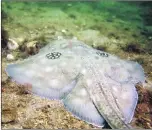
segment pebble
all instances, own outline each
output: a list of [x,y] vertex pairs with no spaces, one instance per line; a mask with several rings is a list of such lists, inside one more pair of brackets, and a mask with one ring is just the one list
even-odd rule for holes
[[49,27],[47,26],[43,27],[46,29]]
[[20,37],[16,39],[19,44],[20,45],[26,41],[28,39],[21,37]]
[[66,33],[67,31],[64,29],[61,30],[62,33]]
[[27,48],[33,47],[36,47],[36,43],[37,45],[38,41],[32,41],[28,43],[27,42],[27,46],[26,44]]
[[8,41],[7,46],[9,50],[15,50],[19,47],[18,43],[14,40],[9,38]]
[[38,46],[38,41],[31,41],[30,43],[29,41],[26,45],[26,50],[27,54],[36,54],[38,51],[37,44]]
[[58,40],[62,40],[63,38],[63,36],[58,36],[57,38]]
[[15,59],[13,55],[11,54],[7,54],[7,60],[14,60]]

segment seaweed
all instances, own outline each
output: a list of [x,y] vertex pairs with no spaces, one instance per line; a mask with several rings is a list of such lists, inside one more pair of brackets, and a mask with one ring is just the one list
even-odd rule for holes
[[135,122],[137,126],[139,126],[143,128],[149,129],[152,128],[152,121],[151,123],[152,117],[152,92],[142,87],[142,86],[138,84],[137,83],[136,88],[138,92],[139,97],[138,102],[135,113],[135,117],[137,118]]
[[130,43],[128,44],[124,47],[122,47],[122,51],[123,50],[126,52],[130,52],[140,54],[140,53],[144,53],[145,52],[143,48],[142,48],[140,44],[136,43]]

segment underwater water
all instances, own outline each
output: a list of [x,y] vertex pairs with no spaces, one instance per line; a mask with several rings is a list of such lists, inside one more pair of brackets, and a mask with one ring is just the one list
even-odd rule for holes
[[[152,128],[152,74],[152,2],[129,2],[107,1],[103,1],[95,2],[91,1],[87,2],[48,2],[50,1],[42,2],[4,2],[3,0],[2,5],[2,78],[2,128],[52,128],[97,128],[96,126],[90,125],[85,122],[74,117],[64,109],[63,105],[56,101],[52,101],[34,96],[29,94],[20,86],[9,79],[5,71],[6,65],[18,60],[21,60],[38,53],[39,49],[46,45],[52,40],[57,40],[65,38],[72,39],[77,39],[99,50],[103,50],[112,54],[114,54],[124,59],[136,61],[144,68],[146,79],[145,88],[137,87],[139,98],[132,124],[133,127],[148,128]],[[9,48],[7,44],[13,42],[9,39],[13,39],[17,43],[19,47],[13,50]],[[8,58],[8,54],[11,54],[14,58],[12,59]]]

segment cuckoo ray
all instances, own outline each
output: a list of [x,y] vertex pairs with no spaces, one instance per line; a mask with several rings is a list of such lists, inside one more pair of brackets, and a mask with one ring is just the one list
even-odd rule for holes
[[60,100],[64,103],[65,108],[71,112],[75,116],[80,119],[97,126],[103,127],[106,120],[112,128],[130,128],[128,124],[130,123],[133,117],[136,106],[138,99],[138,95],[135,88],[135,84],[139,82],[144,83],[145,79],[144,72],[142,68],[138,63],[131,61],[123,60],[115,56],[110,54],[103,51],[96,50],[80,41],[76,40],[71,40],[61,39],[63,40],[52,41],[45,47],[40,50],[39,53],[24,60],[8,65],[6,69],[6,73],[14,80],[20,84],[25,85],[30,84],[30,86],[27,90],[32,93],[37,95],[51,99],[55,99]]

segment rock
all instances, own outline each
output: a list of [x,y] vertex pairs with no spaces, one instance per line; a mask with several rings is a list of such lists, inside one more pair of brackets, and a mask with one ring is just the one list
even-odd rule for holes
[[32,41],[26,44],[26,52],[29,54],[36,54],[38,51],[37,47],[38,41]]
[[61,30],[62,33],[66,33],[67,31],[64,29]]
[[6,56],[7,60],[14,60],[15,59],[13,55],[11,54],[7,54],[7,58]]
[[58,40],[62,40],[63,38],[63,36],[58,36],[57,38]]
[[33,47],[36,47],[36,43],[37,45],[38,41],[32,41],[28,43],[27,42],[27,46],[26,44],[27,48]]
[[16,40],[19,44],[20,45],[27,41],[27,39],[22,37],[17,38]]
[[48,27],[49,26],[45,26],[44,29],[47,29]]
[[38,53],[40,49],[41,48],[45,45],[45,41],[43,40],[46,40],[42,38],[44,37],[39,37],[39,39],[37,38],[36,40],[32,40],[21,45],[20,44],[19,50],[23,53],[20,53],[20,57],[25,58],[30,55],[33,55]]
[[11,50],[15,50],[19,47],[18,43],[14,40],[9,38],[7,44],[8,49]]

